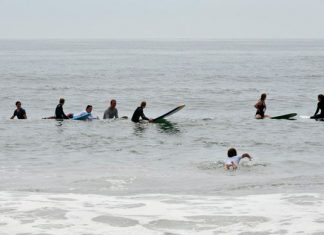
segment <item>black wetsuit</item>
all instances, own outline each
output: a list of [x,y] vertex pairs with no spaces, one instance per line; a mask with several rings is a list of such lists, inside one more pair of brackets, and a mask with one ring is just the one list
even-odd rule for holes
[[14,112],[13,117],[17,116],[18,119],[25,119],[26,111],[22,108],[18,109],[20,110],[16,109]]
[[63,110],[63,108],[62,104],[58,104],[55,111],[55,118],[58,119],[68,119],[70,118],[66,116]]
[[263,119],[265,115],[266,106],[264,102],[261,102],[263,103],[259,106],[258,107],[255,115],[260,115]]
[[[324,118],[324,101],[320,101],[319,103],[318,101],[317,109],[315,113],[311,118],[314,119]],[[320,109],[321,111],[321,112],[319,115],[318,113]]]
[[135,111],[133,115],[131,120],[134,122],[138,122],[140,121],[140,117],[144,120],[149,120],[149,118],[147,118],[144,114],[143,109],[142,107],[138,107]]

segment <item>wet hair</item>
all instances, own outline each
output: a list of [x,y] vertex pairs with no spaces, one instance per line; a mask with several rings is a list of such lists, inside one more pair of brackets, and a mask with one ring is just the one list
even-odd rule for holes
[[261,93],[261,100],[265,100],[267,95],[265,94],[267,93],[263,93],[262,95]]
[[113,98],[110,102],[111,105],[113,102],[116,102],[115,98],[114,100]]
[[92,105],[87,105],[86,107],[86,111],[88,108],[92,108]]
[[21,104],[21,102],[20,101],[16,101],[15,105]]
[[60,105],[61,104],[65,103],[65,99],[64,98],[60,98],[59,101]]
[[235,148],[230,148],[228,151],[228,157],[233,157],[237,155],[237,152]]
[[144,101],[141,102],[141,107],[142,107],[146,106],[146,102]]
[[319,93],[318,98],[320,101],[324,101],[324,95],[322,94],[320,94]]

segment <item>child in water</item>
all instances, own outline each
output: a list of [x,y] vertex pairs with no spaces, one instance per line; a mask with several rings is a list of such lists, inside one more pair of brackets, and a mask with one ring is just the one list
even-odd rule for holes
[[237,169],[239,164],[240,160],[244,158],[248,158],[251,162],[252,157],[249,154],[245,153],[243,155],[239,156],[237,156],[237,152],[235,148],[230,148],[228,151],[228,157],[224,162],[224,168],[227,170],[231,170],[229,169],[235,170]]

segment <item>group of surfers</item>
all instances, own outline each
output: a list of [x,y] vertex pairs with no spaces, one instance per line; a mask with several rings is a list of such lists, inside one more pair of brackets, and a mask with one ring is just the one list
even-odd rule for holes
[[[270,116],[269,115],[265,115],[266,108],[266,104],[265,102],[267,95],[268,94],[263,93],[260,98],[257,102],[254,107],[257,109],[255,116],[256,119],[270,118]],[[318,97],[318,101],[317,108],[314,115],[309,118],[313,119],[320,119],[324,118],[324,96],[323,94],[319,94]]]
[[[73,117],[81,116],[86,115],[87,119],[88,120],[99,119],[99,117],[93,115],[92,112],[93,106],[91,105],[87,105],[84,111],[81,112],[77,114],[73,114],[71,113],[65,114],[64,109],[63,111],[63,106],[65,103],[65,99],[60,97],[59,102],[59,103],[56,107],[54,116],[43,118],[44,119],[55,119],[60,120],[69,119],[73,119]],[[144,110],[146,106],[146,101],[142,101],[139,107],[137,107],[133,114],[132,119],[130,119],[134,122],[140,122],[140,120],[146,120],[150,122],[154,121],[153,120],[145,116],[144,111]],[[103,119],[112,119],[119,118],[118,111],[116,107],[117,103],[118,102],[114,99],[113,98],[110,102],[110,106],[105,110],[103,117]],[[27,119],[27,115],[25,109],[22,108],[22,105],[20,101],[16,101],[16,108],[13,115],[12,115],[11,119],[14,119],[16,117],[19,119]],[[124,118],[128,118],[126,117],[121,117]]]
[[[60,120],[67,119],[71,119],[75,116],[79,116],[87,114],[87,119],[91,120],[100,118],[93,116],[91,112],[93,108],[92,105],[88,105],[85,110],[80,113],[76,115],[71,114],[65,114],[63,110],[63,106],[65,102],[65,98],[61,98],[55,110],[55,116],[49,117],[44,119],[56,119]],[[266,107],[266,100],[267,94],[263,93],[260,98],[255,105],[255,107],[257,110],[255,116],[256,119],[261,119],[269,117],[271,116],[265,115]],[[138,122],[141,120],[146,120],[152,123],[153,119],[147,118],[144,113],[144,109],[146,106],[146,102],[142,101],[140,105],[134,112],[131,120],[134,122]],[[110,102],[110,106],[104,111],[103,119],[110,119],[119,118],[117,107],[116,109],[117,102],[114,98]],[[318,97],[318,101],[317,108],[314,115],[309,118],[313,119],[319,119],[324,118],[324,95],[319,93]],[[25,110],[21,106],[21,102],[17,100],[16,104],[16,108],[11,118],[12,119],[16,117],[19,119],[27,119],[27,115]]]

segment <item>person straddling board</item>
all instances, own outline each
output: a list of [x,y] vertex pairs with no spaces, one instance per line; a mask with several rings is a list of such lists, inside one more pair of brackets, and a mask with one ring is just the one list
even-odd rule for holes
[[19,119],[27,119],[26,111],[21,107],[21,103],[22,102],[18,101],[16,103],[15,102],[16,108],[11,118],[9,119],[14,119],[16,117]]
[[[319,119],[324,118],[324,96],[323,94],[319,94],[318,97],[318,102],[316,111],[314,115],[309,118],[313,119]],[[321,113],[319,115],[318,113],[321,109]]]
[[117,102],[115,101],[117,100],[113,99],[110,102],[110,106],[109,108],[105,110],[103,117],[103,119],[109,119],[118,118],[118,111],[116,107]]
[[146,106],[146,102],[144,101],[142,101],[140,107],[139,107],[135,110],[131,120],[134,122],[140,122],[140,117],[143,120],[148,120],[146,121],[152,122],[153,120],[154,119],[150,119],[145,116],[143,111]]
[[261,96],[261,97],[254,106],[257,110],[255,116],[256,119],[262,119],[268,117],[269,117],[271,116],[265,115],[266,108],[266,104],[265,101],[267,96],[264,92]]
[[73,115],[73,118],[82,117],[82,116],[86,116],[87,117],[83,120],[87,120],[100,119],[97,117],[92,115],[92,113],[91,113],[93,108],[92,105],[87,105],[86,109],[84,109],[86,110],[79,113],[80,114]]
[[64,98],[60,98],[59,103],[56,108],[55,111],[55,119],[69,119],[73,117],[73,114],[70,114],[66,115],[63,110],[63,106],[65,102],[65,99]]
[[240,160],[244,158],[248,158],[251,161],[252,158],[251,157],[248,153],[244,153],[243,155],[239,156],[238,157],[237,152],[235,148],[230,148],[228,151],[228,157],[224,162],[224,168],[227,170],[236,170],[238,167]]

